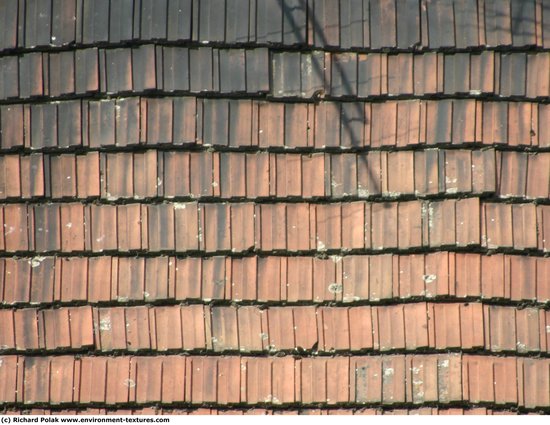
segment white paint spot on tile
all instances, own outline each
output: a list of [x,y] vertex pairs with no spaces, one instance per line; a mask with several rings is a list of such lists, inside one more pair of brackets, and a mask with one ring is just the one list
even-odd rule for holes
[[100,320],[100,325],[99,327],[101,331],[110,331],[111,329],[111,322],[109,317],[107,317]]
[[423,275],[423,279],[425,283],[430,283],[434,282],[437,278],[437,276],[433,274],[429,274],[427,275]]
[[342,284],[335,283],[331,283],[328,287],[328,291],[333,294],[337,294],[342,293],[343,288]]
[[129,388],[134,388],[136,385],[134,380],[130,379],[126,379],[123,381],[123,385]]
[[369,196],[369,192],[368,190],[361,187],[359,187],[358,190],[358,197],[365,198],[367,198]]
[[317,250],[320,251],[326,251],[326,246],[323,241],[322,241],[318,239],[317,242]]
[[37,256],[35,257],[33,257],[29,262],[32,268],[38,267],[45,259],[45,257]]

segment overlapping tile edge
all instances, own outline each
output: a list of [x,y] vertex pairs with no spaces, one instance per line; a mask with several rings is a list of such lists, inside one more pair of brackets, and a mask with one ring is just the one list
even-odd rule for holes
[[[225,9],[208,0],[131,1],[134,20],[109,1],[53,2],[0,4],[0,218],[0,403],[7,413],[266,413],[311,414],[387,413],[404,414],[550,412],[550,318],[547,311],[550,294],[550,134],[546,123],[550,117],[550,34],[548,1],[303,0],[266,1],[224,0]],[[478,22],[477,32],[466,29],[470,20]]]

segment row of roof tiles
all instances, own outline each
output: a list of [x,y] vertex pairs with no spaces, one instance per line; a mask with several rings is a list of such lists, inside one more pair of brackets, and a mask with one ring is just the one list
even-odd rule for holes
[[463,144],[468,143],[499,144],[548,149],[550,145],[550,130],[546,124],[550,119],[550,105],[524,102],[488,102],[476,100],[402,101],[388,101],[380,103],[352,102],[284,103],[231,99],[200,99],[189,97],[159,98],[145,98],[134,97],[99,101],[62,101],[53,103],[0,106],[1,149],[25,148],[34,149],[104,148],[167,144],[182,145],[199,145],[230,148],[253,147],[276,149],[326,149],[399,148],[415,145]]
[[[27,0],[18,8],[17,3],[6,3],[1,9],[0,49],[43,47],[58,47],[77,44],[114,43],[136,40],[158,40],[233,43],[250,43],[296,45],[313,45],[318,47],[365,48],[399,48],[406,49],[423,46],[432,48],[451,47],[464,48],[480,46],[536,46],[548,48],[550,44],[550,29],[547,24],[550,9],[545,2],[513,0],[452,0],[437,2],[422,0],[346,0],[338,3],[328,0],[285,0],[280,2],[275,0],[200,0],[129,0],[113,4],[106,0],[92,0],[63,2],[56,0],[37,3]],[[472,22],[480,24],[472,30]]]
[[528,53],[501,53],[497,52],[465,53],[379,54],[312,52],[269,52],[267,48],[244,49],[220,49],[208,47],[189,48],[185,47],[157,46],[151,44],[132,48],[101,49],[93,48],[52,53],[33,52],[20,55],[0,57],[0,99],[54,97],[95,93],[118,94],[151,90],[166,92],[193,92],[268,94],[275,97],[310,98],[318,95],[336,97],[367,98],[375,96],[458,94],[477,96],[483,94],[505,97],[542,98],[550,95],[549,52]]
[[0,300],[1,304],[82,303],[168,302],[191,300],[221,300],[263,302],[339,302],[348,303],[366,301],[377,302],[381,300],[418,298],[477,299],[527,300],[542,303],[550,301],[550,290],[547,279],[550,274],[550,258],[495,254],[490,256],[468,253],[437,252],[428,254],[400,255],[386,254],[322,258],[277,256],[233,258],[217,256],[209,258],[141,257],[44,257],[0,259]]
[[444,354],[440,355],[409,355],[338,357],[329,358],[257,357],[158,356],[154,357],[76,357],[70,356],[38,357],[8,356],[0,357],[0,402],[28,405],[46,403],[50,405],[69,404],[85,405],[94,404],[112,405],[132,403],[154,403],[169,404],[183,402],[192,404],[211,403],[222,405],[243,403],[247,404],[290,405],[295,403],[333,405],[344,403],[362,404],[379,403],[386,405],[401,403],[421,404],[427,402],[436,402],[443,405],[454,402],[486,403],[521,406],[529,408],[550,406],[550,359],[546,359]]
[[525,353],[550,352],[550,312],[535,308],[518,309],[514,307],[490,306],[477,303],[453,304],[452,303],[415,303],[380,306],[330,307],[302,306],[290,307],[230,306],[144,306],[101,308],[87,306],[52,309],[0,309],[0,351],[68,350],[109,352],[114,351],[146,351],[165,352],[171,350],[205,351],[270,352],[286,351],[316,353],[404,350],[427,348],[442,350],[454,348]]
[[467,408],[423,407],[395,409],[390,407],[368,408],[304,408],[300,409],[292,408],[242,408],[234,407],[230,409],[225,408],[191,407],[178,409],[154,406],[155,407],[121,408],[63,408],[62,410],[37,408],[27,409],[16,409],[12,407],[0,411],[6,415],[516,415],[518,412],[504,408],[471,407]]
[[395,198],[401,195],[430,196],[446,194],[494,194],[502,198],[550,199],[550,153],[500,152],[493,149],[477,150],[455,150],[429,149],[413,151],[372,151],[360,154],[350,153],[328,154],[216,152],[206,151],[197,152],[148,150],[139,152],[97,153],[51,155],[38,153],[27,155],[7,154],[0,157],[0,199],[73,198],[83,199],[100,198],[112,201],[120,199],[170,198],[290,198],[329,198],[356,197],[360,198],[379,197]]
[[157,252],[172,251],[234,252],[259,251],[332,251],[402,249],[452,247],[476,247],[550,251],[550,205],[487,203],[475,198],[429,201],[410,201],[371,203],[363,201],[323,204],[293,203],[260,204],[248,203],[200,203],[196,202],[149,204],[103,205],[72,203],[30,205],[22,204],[0,204],[0,228],[5,229],[0,236],[0,248],[6,252],[35,251],[39,253],[58,251],[66,252],[139,251]]

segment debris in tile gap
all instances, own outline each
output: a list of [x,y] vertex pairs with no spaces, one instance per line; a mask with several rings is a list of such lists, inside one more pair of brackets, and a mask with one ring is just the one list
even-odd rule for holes
[[358,197],[365,198],[369,196],[369,191],[360,186],[358,186]]
[[111,323],[110,318],[107,317],[100,320],[100,330],[103,331],[110,331],[111,329]]
[[479,90],[470,90],[469,93],[471,95],[481,95],[481,91]]
[[157,185],[156,185],[157,187],[162,186],[163,182],[161,178],[159,177],[157,177]]
[[34,268],[40,266],[41,262],[45,260],[45,257],[40,256],[36,256],[29,260],[29,264]]
[[320,251],[326,251],[326,248],[325,244],[321,240],[317,239],[317,250]]
[[118,296],[117,298],[117,302],[128,302],[129,298],[125,296]]
[[386,377],[393,376],[394,374],[394,369],[392,368],[388,368],[384,370],[384,376]]
[[134,380],[130,379],[125,379],[122,384],[129,388],[134,388],[136,385]]
[[434,282],[437,278],[437,276],[433,274],[428,274],[430,275],[423,275],[423,279],[425,283],[430,283]]
[[218,183],[214,181],[214,182],[211,183],[212,187],[218,187]]
[[174,210],[186,209],[186,204],[184,203],[175,203],[173,204]]
[[397,192],[389,191],[384,194],[389,198],[398,198],[401,194],[401,192]]
[[449,360],[443,360],[439,365],[440,367],[445,368],[449,367]]
[[340,262],[343,258],[342,256],[336,255],[331,255],[330,257],[333,262],[336,263]]
[[516,345],[518,352],[525,352],[527,351],[526,344],[522,343],[518,341],[516,344]]
[[341,293],[343,289],[343,285],[342,284],[334,283],[330,283],[328,287],[328,291],[333,294],[337,294]]
[[150,297],[150,294],[148,292],[144,291],[143,293],[144,299],[146,299]]
[[266,333],[260,333],[259,335],[260,339],[265,340],[269,339],[268,338],[268,334]]

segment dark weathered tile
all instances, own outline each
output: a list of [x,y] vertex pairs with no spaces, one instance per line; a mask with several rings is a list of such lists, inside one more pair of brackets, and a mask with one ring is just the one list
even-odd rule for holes
[[486,42],[488,46],[504,46],[512,44],[511,24],[511,9],[510,0],[499,1],[497,0],[486,0],[484,12],[485,20]]
[[283,38],[283,10],[281,6],[281,2],[277,0],[267,0],[265,1],[257,2],[256,7],[256,43],[281,43]]
[[529,46],[536,45],[536,30],[535,1],[525,1],[511,0],[511,6],[510,10],[511,20],[512,44],[514,46]]
[[133,37],[133,14],[127,12],[134,9],[134,0],[122,0],[120,1],[110,3],[109,12],[109,42],[114,43],[131,40]]
[[86,44],[91,44],[101,42],[108,41],[109,27],[109,0],[101,0],[97,1],[93,0],[84,0],[82,7],[82,15],[77,14],[77,27],[82,28],[82,39],[77,41],[81,41]]
[[146,40],[166,39],[167,25],[168,0],[152,1],[154,0],[141,0],[141,23],[140,27],[141,33],[141,37]]
[[300,0],[283,0],[279,5],[283,12],[283,43],[286,45],[300,45],[306,43],[307,24],[306,20],[307,14],[307,2]]
[[[41,53],[29,53],[19,57],[19,97],[26,98],[40,96],[46,94],[46,88],[48,83],[47,78],[44,78],[43,59],[47,57]],[[15,80],[11,82],[15,85]]]
[[[365,24],[368,24],[368,16],[365,18],[363,11],[364,4],[363,0],[345,0],[340,3],[340,12],[339,16],[340,20],[339,24],[340,36],[339,45],[344,48],[360,48],[364,46],[364,28]],[[329,14],[335,19],[336,14]],[[367,38],[368,36],[368,27],[367,25]]]
[[18,6],[17,2],[8,2],[0,4],[0,29],[0,49],[7,49],[17,47],[17,38],[18,16]]
[[218,49],[219,56],[220,78],[220,90],[222,93],[245,92],[246,88],[245,73],[243,71],[245,67],[245,49]]
[[437,2],[427,2],[428,28],[429,47],[432,48],[451,47],[455,47],[454,31],[450,31],[454,26],[453,0],[444,0]]
[[[131,67],[132,91],[141,92],[147,90],[152,90],[156,89],[156,79],[155,46],[151,44],[138,47],[131,50]],[[123,72],[129,73],[127,67]]]
[[99,61],[97,48],[89,48],[87,49],[79,49],[75,51],[75,93],[80,94],[98,91],[99,89],[99,70],[98,65]]
[[464,93],[468,93],[470,89],[469,73],[470,65],[470,60],[469,62],[470,54],[468,53],[457,53],[450,55],[445,55],[444,64],[444,94]]
[[396,8],[394,0],[375,0],[370,2],[370,47],[375,49],[396,47],[397,29],[396,22]]
[[206,0],[197,5],[199,9],[198,16],[198,36],[198,41],[204,42],[213,41],[224,41],[225,25],[226,0],[222,0],[217,2],[212,0]]
[[526,54],[522,53],[504,53],[500,55],[500,90],[499,94],[502,96],[525,96],[526,86]]
[[331,67],[332,72],[331,81],[331,96],[357,96],[357,54],[351,53],[336,53],[331,55],[332,62]]
[[190,81],[189,86],[191,92],[200,92],[213,90],[215,82],[213,76],[213,48],[201,47],[197,48],[189,49],[189,77]]

